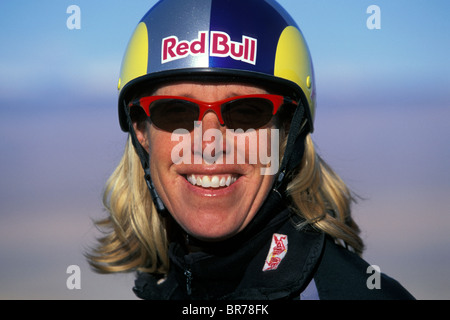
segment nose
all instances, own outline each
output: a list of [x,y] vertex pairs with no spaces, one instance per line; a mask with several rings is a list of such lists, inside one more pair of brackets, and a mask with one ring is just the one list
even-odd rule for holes
[[219,117],[214,110],[207,110],[204,114],[201,120],[202,121],[202,125],[203,131],[205,131],[209,129],[215,129],[222,130],[223,127],[221,126],[220,122]]
[[[193,142],[195,141],[193,148],[194,154],[197,157],[201,155],[203,160],[208,163],[213,163],[219,160],[222,156],[226,156],[227,150],[228,150],[226,138],[226,128],[220,124],[217,114],[212,110],[208,110],[204,115],[199,124],[201,124],[201,130],[194,130]],[[199,135],[201,132],[201,138]],[[201,143],[197,143],[200,141],[201,139]]]

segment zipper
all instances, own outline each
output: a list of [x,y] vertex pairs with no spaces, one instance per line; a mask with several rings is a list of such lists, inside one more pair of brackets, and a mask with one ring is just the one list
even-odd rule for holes
[[186,290],[188,295],[190,296],[192,293],[191,282],[192,284],[192,278],[193,278],[191,270],[188,267],[186,270],[185,268],[184,274],[186,277]]

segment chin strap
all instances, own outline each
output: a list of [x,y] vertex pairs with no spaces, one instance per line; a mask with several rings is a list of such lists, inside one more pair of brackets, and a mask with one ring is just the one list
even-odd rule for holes
[[283,195],[288,181],[285,179],[287,175],[299,165],[302,161],[305,149],[305,139],[309,131],[305,129],[307,124],[304,120],[305,108],[300,100],[293,116],[290,126],[288,138],[284,155],[279,169],[277,178],[274,184],[273,190],[283,198]]
[[157,193],[151,178],[149,164],[150,160],[148,152],[144,148],[140,143],[137,138],[133,125],[130,114],[129,109],[124,100],[123,105],[127,120],[127,122],[133,145],[138,156],[141,162],[144,172],[144,177],[147,185],[155,207],[159,214],[163,217],[167,216],[167,210],[164,205],[161,199]]

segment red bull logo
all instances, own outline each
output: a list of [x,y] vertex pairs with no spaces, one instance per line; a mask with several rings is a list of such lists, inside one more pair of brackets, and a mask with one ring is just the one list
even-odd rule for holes
[[288,248],[288,239],[287,235],[279,234],[275,233],[273,236],[271,246],[264,265],[263,271],[276,270],[283,259],[286,256]]
[[198,33],[198,38],[191,41],[180,41],[177,36],[172,36],[162,39],[162,47],[161,62],[162,64],[189,56],[208,55],[212,57],[230,57],[233,59],[255,65],[257,54],[257,39],[242,35],[242,42],[238,42],[232,41],[230,37],[227,33],[218,31],[212,31],[209,33],[206,31],[202,31]]

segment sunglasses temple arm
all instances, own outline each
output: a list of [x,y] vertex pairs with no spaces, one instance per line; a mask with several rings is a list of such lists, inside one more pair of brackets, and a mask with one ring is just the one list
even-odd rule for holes
[[159,214],[163,217],[167,215],[167,210],[164,205],[162,201],[156,191],[153,183],[151,178],[149,166],[149,155],[139,142],[136,135],[131,118],[129,110],[124,100],[123,107],[124,107],[130,134],[131,135],[132,143],[139,158],[145,174],[144,177],[147,185],[155,207]]

